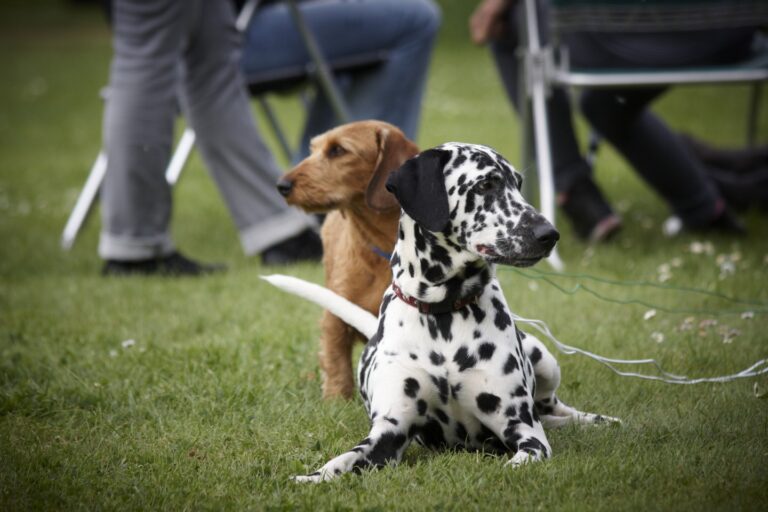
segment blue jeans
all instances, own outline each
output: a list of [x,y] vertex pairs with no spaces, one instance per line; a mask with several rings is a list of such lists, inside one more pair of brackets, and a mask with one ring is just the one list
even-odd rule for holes
[[[374,119],[386,121],[400,127],[408,137],[415,140],[420,118],[421,105],[433,43],[440,23],[440,11],[431,0],[316,0],[301,3],[299,7],[325,58],[331,63],[379,53],[385,53],[385,60],[369,69],[350,72],[336,78],[353,120]],[[279,2],[259,8],[251,22],[243,40],[242,68],[247,79],[268,74],[279,75],[281,71],[304,69],[311,59],[287,7]],[[318,94],[310,106],[301,144],[301,155],[307,155],[310,138],[338,124],[329,103],[322,94]]]

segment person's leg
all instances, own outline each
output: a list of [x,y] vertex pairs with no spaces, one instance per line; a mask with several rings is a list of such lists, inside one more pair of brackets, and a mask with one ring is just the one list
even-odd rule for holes
[[[579,237],[593,241],[603,240],[618,230],[621,223],[592,179],[592,170],[580,149],[573,124],[570,98],[564,88],[553,88],[547,102],[547,108],[555,186],[558,196],[558,203],[566,214]],[[490,45],[494,61],[508,97],[519,114],[520,110],[521,61],[518,54],[519,38],[519,18],[522,14],[521,9],[509,9],[509,17],[505,34]],[[546,7],[542,2],[538,2],[541,39],[545,44],[549,36]]]
[[[308,2],[299,6],[327,61],[333,62],[383,54],[386,59],[370,71],[348,74],[343,89],[353,119],[379,119],[398,125],[410,139],[416,138],[423,94],[432,46],[440,18],[438,9],[431,0],[364,0],[353,2],[329,0]],[[246,33],[242,65],[247,78],[254,79],[279,73],[303,70],[311,60],[286,6],[277,3],[259,10]],[[312,105],[302,141],[301,150],[306,154],[310,138],[332,127],[337,122],[325,98],[320,95]]]
[[[619,150],[641,176],[666,200],[689,229],[719,229],[740,233],[743,229],[727,210],[723,199],[712,180],[706,174],[706,169],[680,135],[674,132],[647,107],[665,88],[640,89],[628,88],[624,89],[595,89],[586,91],[581,98],[582,110],[592,125]],[[622,33],[573,33],[567,39],[572,65],[593,68],[671,67],[712,65],[738,61],[749,54],[754,28],[745,28],[648,34]]]
[[[409,139],[416,141],[424,92],[434,40],[440,24],[439,8],[430,0],[366,0],[355,4],[355,10],[345,9],[341,21],[348,24],[357,19],[360,25],[356,34],[345,34],[346,45],[361,51],[384,51],[386,59],[371,70],[352,74],[350,86],[345,97],[354,119],[377,119],[389,122],[399,127]],[[305,140],[330,128],[314,121],[310,115],[305,132]],[[321,46],[333,38],[339,39],[339,34],[321,33],[319,39]],[[358,40],[366,40],[365,49],[359,46]]]
[[[547,102],[548,120],[552,149],[553,168],[555,177],[555,185],[558,192],[566,192],[577,182],[591,176],[591,170],[580,150],[573,125],[570,99],[566,91],[559,87],[552,90]],[[509,100],[510,100],[519,114],[521,64],[517,49],[520,43],[518,26],[521,13],[518,9],[510,9],[510,18],[508,22],[508,30],[504,37],[491,44],[492,55]],[[548,41],[548,32],[546,10],[539,1],[539,18],[541,22],[540,32],[543,44]]]
[[182,46],[184,13],[180,2],[168,0],[142,1],[116,0],[113,14],[114,48],[103,127],[104,145],[108,159],[108,167],[101,191],[102,213],[102,228],[99,245],[99,255],[106,260],[133,261],[166,256],[174,251],[169,231],[171,204],[170,188],[164,178],[164,170],[168,162],[172,144],[174,119],[176,115],[177,65]]
[[197,142],[204,160],[223,196],[240,233],[241,242],[246,253],[252,255],[315,226],[313,218],[288,206],[276,191],[276,183],[281,173],[276,161],[257,130],[250,108],[250,104],[239,66],[238,35],[234,28],[234,15],[229,2],[213,2],[203,1],[194,9],[191,36],[184,55],[183,103],[186,116],[197,135]]
[[723,212],[724,204],[715,186],[707,176],[702,166],[678,135],[647,108],[648,104],[663,92],[665,88],[644,88],[640,89],[587,90],[582,96],[581,107],[588,120],[629,162],[642,177],[669,203],[677,215],[690,227],[704,227]]

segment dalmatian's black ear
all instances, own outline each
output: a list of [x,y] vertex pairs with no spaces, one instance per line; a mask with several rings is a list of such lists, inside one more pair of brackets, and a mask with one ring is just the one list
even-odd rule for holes
[[420,225],[431,232],[442,232],[449,222],[449,206],[443,171],[451,156],[451,152],[439,149],[431,149],[423,152],[407,161],[389,176],[386,186],[387,190],[395,196],[403,210]]

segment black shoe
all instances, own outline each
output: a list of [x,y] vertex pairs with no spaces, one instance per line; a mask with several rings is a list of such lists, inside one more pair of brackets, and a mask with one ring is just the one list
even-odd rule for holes
[[101,272],[103,276],[155,275],[164,276],[197,276],[222,271],[227,268],[221,264],[203,264],[187,258],[177,251],[167,256],[142,260],[106,260]]
[[718,217],[709,224],[708,230],[732,235],[743,236],[747,234],[744,224],[726,208]]
[[314,230],[308,229],[295,236],[272,246],[268,248],[261,253],[261,260],[263,265],[282,265],[300,262],[301,261],[320,261],[322,257],[322,243],[319,235]]
[[724,208],[715,218],[704,224],[700,224],[694,225],[684,224],[684,227],[691,232],[706,233],[718,233],[728,235],[744,236],[747,232],[744,225],[728,208]]
[[558,202],[570,221],[578,237],[591,243],[601,242],[607,240],[617,233],[621,227],[621,219],[613,212],[597,186],[590,178],[585,178],[575,183],[566,193],[559,195]]

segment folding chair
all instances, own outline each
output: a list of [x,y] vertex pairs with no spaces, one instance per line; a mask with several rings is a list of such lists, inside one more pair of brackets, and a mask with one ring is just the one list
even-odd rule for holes
[[[532,161],[531,148],[535,146],[539,183],[540,208],[545,216],[554,223],[555,217],[555,194],[546,100],[550,87],[579,87],[652,86],[685,84],[754,83],[748,120],[748,142],[753,144],[757,117],[760,83],[768,79],[768,52],[746,62],[726,66],[666,69],[581,69],[570,66],[567,47],[557,41],[558,36],[571,31],[610,32],[623,31],[642,32],[667,31],[750,26],[768,22],[768,2],[757,0],[629,0],[550,0],[550,27],[553,33],[552,43],[543,46],[539,34],[539,14],[536,8],[536,0],[525,0],[522,28],[525,34],[524,62],[525,76],[523,119],[523,159],[527,168]],[[549,259],[549,263],[558,270],[564,266],[556,251]]]
[[[378,52],[330,62],[324,57],[295,0],[280,0],[286,3],[311,59],[307,67],[282,70],[275,70],[258,76],[245,76],[250,93],[257,101],[286,159],[290,161],[294,154],[277,118],[266,97],[268,93],[284,91],[303,84],[314,84],[319,93],[326,96],[339,124],[352,120],[346,104],[333,77],[333,72],[356,71],[376,66],[387,59],[386,53]],[[66,251],[73,246],[79,232],[87,219],[105,176],[107,165],[107,157],[103,150],[98,154],[62,233],[61,246]],[[177,182],[194,146],[196,133],[186,126],[165,172],[166,181],[173,186]],[[239,11],[235,26],[241,32],[245,31],[260,4],[260,0],[247,0]]]

